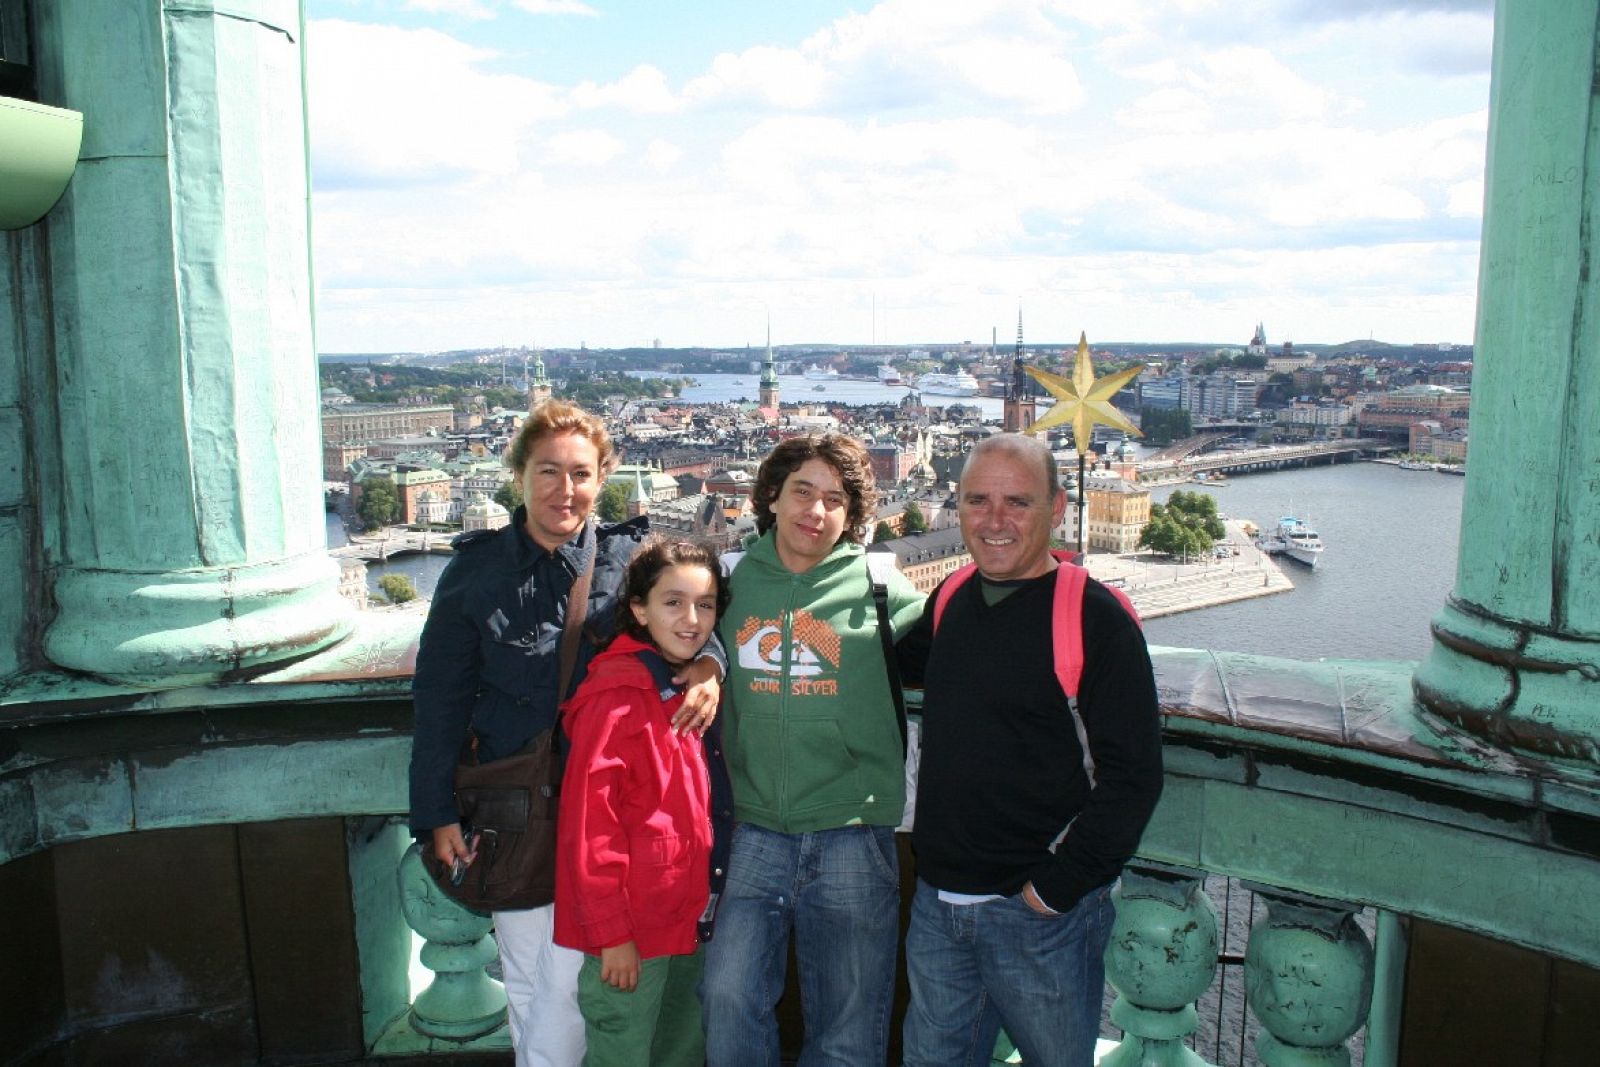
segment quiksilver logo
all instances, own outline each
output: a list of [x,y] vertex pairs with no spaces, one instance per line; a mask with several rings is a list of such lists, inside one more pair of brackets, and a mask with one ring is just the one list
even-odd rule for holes
[[[841,645],[840,637],[830,625],[802,610],[793,614],[790,629],[791,641],[787,656],[789,676],[795,680],[794,692],[815,691],[815,683],[808,681],[818,675],[837,672],[840,663]],[[736,634],[738,664],[742,667],[769,675],[783,674],[785,660],[784,637],[781,619],[764,619],[752,616],[746,619]],[[753,680],[752,689],[775,689],[776,678]]]

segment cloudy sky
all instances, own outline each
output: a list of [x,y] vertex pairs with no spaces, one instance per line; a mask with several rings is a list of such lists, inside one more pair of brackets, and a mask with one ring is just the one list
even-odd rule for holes
[[1242,344],[1261,320],[1271,342],[1472,340],[1492,33],[1490,0],[882,0],[308,0],[319,346],[325,353],[508,346],[760,345],[770,315],[774,341],[901,344],[1014,338],[1019,304],[1030,342],[1207,340]]

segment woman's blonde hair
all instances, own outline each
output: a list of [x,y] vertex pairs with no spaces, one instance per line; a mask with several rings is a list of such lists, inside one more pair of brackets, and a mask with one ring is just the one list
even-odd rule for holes
[[598,417],[573,404],[552,398],[541,401],[530,412],[507,454],[507,464],[519,479],[540,438],[560,433],[574,432],[588,439],[597,449],[601,476],[614,471],[618,459],[607,431]]

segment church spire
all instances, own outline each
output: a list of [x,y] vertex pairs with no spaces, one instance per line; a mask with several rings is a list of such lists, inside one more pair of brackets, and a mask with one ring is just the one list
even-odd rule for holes
[[545,365],[542,356],[542,351],[536,347],[534,353],[532,376],[528,389],[528,404],[530,411],[542,401],[550,398],[553,391],[551,383],[547,376]]
[[1019,302],[1017,329],[1017,337],[1011,376],[1007,387],[1003,413],[1003,427],[1006,432],[1022,432],[1032,425],[1036,417],[1036,404],[1031,395],[1024,366],[1023,325],[1021,306]]
[[767,325],[767,337],[766,350],[760,382],[759,405],[763,408],[769,408],[775,411],[779,408],[779,384],[775,364],[775,359],[771,341],[770,314]]

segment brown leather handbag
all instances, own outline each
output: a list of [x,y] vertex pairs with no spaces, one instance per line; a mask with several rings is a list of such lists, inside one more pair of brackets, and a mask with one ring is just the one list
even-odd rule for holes
[[[558,712],[556,722],[511,756],[480,764],[470,744],[455,771],[456,804],[476,856],[472,863],[456,873],[426,850],[427,866],[442,889],[455,900],[475,912],[524,909],[552,904],[554,897],[558,800],[566,753]],[[590,543],[585,568],[568,593],[566,616],[559,648],[558,701],[564,699],[574,671],[581,629],[586,615],[597,543],[591,524],[584,533]]]

